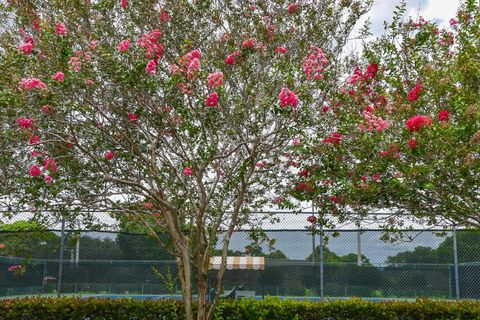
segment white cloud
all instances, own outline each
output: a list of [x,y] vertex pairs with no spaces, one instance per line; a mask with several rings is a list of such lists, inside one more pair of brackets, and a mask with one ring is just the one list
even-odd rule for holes
[[[450,18],[454,17],[461,0],[406,0],[407,7],[407,11],[406,15],[414,17],[423,16],[425,19],[436,22],[443,26],[447,24]],[[375,35],[382,34],[384,30],[383,23],[385,20],[390,21],[392,17],[393,9],[402,1],[396,0],[376,0],[369,15],[372,25],[372,30]]]

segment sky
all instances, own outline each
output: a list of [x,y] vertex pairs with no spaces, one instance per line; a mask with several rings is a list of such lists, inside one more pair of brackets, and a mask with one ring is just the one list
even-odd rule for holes
[[[407,6],[407,16],[416,17],[420,15],[426,19],[437,23],[442,26],[448,25],[450,18],[454,17],[461,1],[459,0],[406,0]],[[401,2],[398,0],[376,0],[371,11],[368,15],[372,24],[372,30],[375,35],[382,35],[384,30],[382,21],[391,19],[393,11],[396,5]]]

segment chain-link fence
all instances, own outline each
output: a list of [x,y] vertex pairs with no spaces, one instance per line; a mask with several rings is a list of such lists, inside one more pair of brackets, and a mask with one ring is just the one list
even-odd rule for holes
[[[274,249],[262,243],[252,243],[248,231],[236,231],[232,237],[230,255],[265,256],[265,270],[227,270],[222,289],[227,290],[243,285],[244,290],[253,290],[259,299],[267,295],[312,299],[319,299],[323,297],[408,298],[424,297],[448,299],[463,298],[480,299],[480,232],[469,230],[406,230],[400,238],[387,240],[383,230],[325,230],[322,234],[304,229],[294,230],[278,230],[265,230],[268,239],[275,239]],[[57,230],[16,232],[0,231],[0,297],[43,294],[64,294],[139,295],[145,297],[159,297],[180,296],[175,259],[157,244],[156,240],[146,235],[122,232],[88,231],[64,231],[63,260],[59,259],[62,249],[61,232]],[[214,280],[214,270],[209,277],[212,285]]]

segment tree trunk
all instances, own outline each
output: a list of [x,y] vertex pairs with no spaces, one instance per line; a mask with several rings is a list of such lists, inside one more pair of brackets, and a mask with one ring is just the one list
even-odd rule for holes
[[208,274],[207,276],[204,272],[204,267],[203,266],[199,266],[198,271],[199,275],[198,276],[198,307],[197,320],[207,320],[206,307],[207,309],[207,298],[208,292],[207,294],[208,287],[207,283],[208,279]]
[[187,248],[181,248],[182,253],[181,257],[177,258],[177,262],[182,291],[184,308],[186,317],[187,320],[194,320],[193,310],[192,305],[193,300],[192,297],[192,285],[191,262],[189,253]]

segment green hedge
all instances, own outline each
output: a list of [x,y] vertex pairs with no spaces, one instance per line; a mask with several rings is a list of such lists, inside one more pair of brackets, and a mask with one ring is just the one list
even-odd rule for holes
[[[424,300],[419,300],[415,302],[372,302],[361,300],[350,300],[326,302],[316,302],[282,301],[274,299],[268,299],[261,301],[248,300],[230,301],[222,301],[218,307],[215,317],[216,320],[314,320],[444,320],[480,320],[480,302],[467,301],[457,302],[451,302]],[[184,319],[181,302],[175,301],[160,301],[117,299],[90,299],[68,298],[59,299],[51,298],[28,298],[13,300],[0,300],[0,319],[64,320],[90,320],[103,319],[107,320],[174,319]]]

